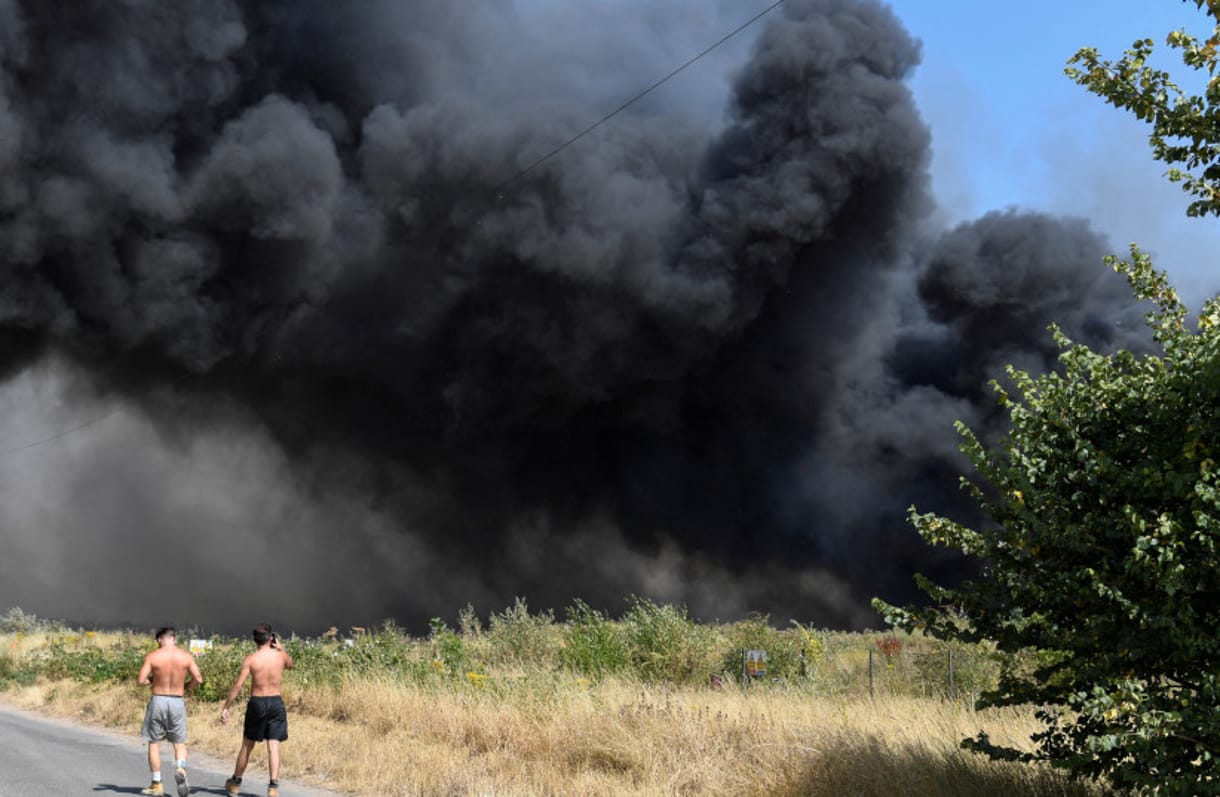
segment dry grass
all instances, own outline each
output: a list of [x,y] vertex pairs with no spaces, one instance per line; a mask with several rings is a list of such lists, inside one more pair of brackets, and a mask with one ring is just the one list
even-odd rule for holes
[[[360,794],[471,797],[546,797],[690,795],[767,795],[771,797],[819,797],[823,795],[1100,795],[1102,790],[1072,783],[1045,769],[993,762],[958,749],[959,739],[986,729],[994,742],[1021,745],[1037,727],[1027,712],[978,713],[943,701],[892,697],[870,700],[829,698],[793,688],[674,689],[614,680],[592,686],[575,677],[500,678],[480,688],[427,688],[380,680],[347,680],[335,688],[286,688],[292,738],[283,746],[285,775]],[[135,687],[59,682],[12,688],[0,696],[15,704],[137,732],[146,694]],[[240,730],[219,725],[217,704],[192,702],[192,747],[226,759],[234,754]]]

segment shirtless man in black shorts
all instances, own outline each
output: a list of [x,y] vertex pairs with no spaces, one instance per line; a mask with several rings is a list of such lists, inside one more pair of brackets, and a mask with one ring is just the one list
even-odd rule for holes
[[246,657],[222,710],[221,721],[227,724],[230,717],[230,706],[240,692],[248,676],[251,681],[251,695],[245,713],[242,744],[237,757],[233,776],[224,784],[229,795],[239,795],[242,776],[248,763],[249,756],[255,744],[265,740],[268,747],[270,779],[267,793],[268,797],[279,797],[278,782],[280,764],[279,743],[287,739],[287,716],[281,695],[282,673],[293,666],[293,659],[280,645],[269,624],[260,624],[253,629],[252,637],[259,649]]

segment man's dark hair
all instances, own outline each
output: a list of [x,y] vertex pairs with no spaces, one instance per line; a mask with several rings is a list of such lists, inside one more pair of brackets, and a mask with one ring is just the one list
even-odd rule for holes
[[159,641],[166,636],[172,636],[176,637],[176,631],[174,627],[170,626],[162,627],[157,630],[154,638]]
[[271,626],[265,623],[260,623],[253,628],[252,637],[255,643],[260,646],[266,643],[272,639],[274,635]]

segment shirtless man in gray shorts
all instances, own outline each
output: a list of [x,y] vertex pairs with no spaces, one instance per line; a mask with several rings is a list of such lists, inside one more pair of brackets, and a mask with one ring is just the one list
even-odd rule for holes
[[176,631],[171,627],[163,627],[156,632],[158,648],[145,656],[138,678],[138,684],[151,686],[151,694],[140,736],[148,741],[148,760],[152,778],[152,784],[139,793],[146,795],[163,795],[164,791],[161,776],[160,745],[161,739],[168,739],[173,746],[176,763],[175,778],[179,797],[186,797],[190,792],[186,771],[186,752],[187,730],[184,696],[189,674],[191,689],[201,685],[203,680],[198,664],[190,653],[176,646]]

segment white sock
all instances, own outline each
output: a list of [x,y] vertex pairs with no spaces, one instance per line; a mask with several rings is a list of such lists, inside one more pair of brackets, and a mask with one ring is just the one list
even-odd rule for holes
[[186,759],[179,759],[177,762],[177,766],[181,768],[185,768],[186,766]]
[[152,773],[152,782],[156,783],[162,780],[161,772],[157,771]]

